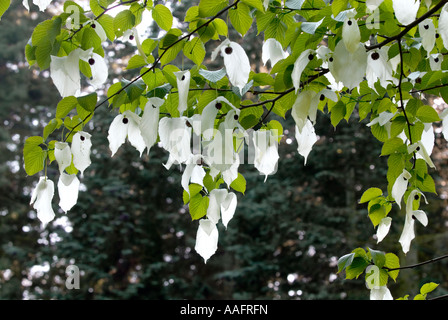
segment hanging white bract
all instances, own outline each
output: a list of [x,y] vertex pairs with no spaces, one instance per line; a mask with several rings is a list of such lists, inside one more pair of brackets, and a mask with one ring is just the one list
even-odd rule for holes
[[420,1],[418,0],[393,0],[392,3],[393,3],[393,7],[396,18],[400,24],[404,25],[408,25],[413,22],[416,18],[418,10],[420,6]]
[[145,142],[140,132],[140,124],[141,118],[136,114],[130,110],[126,110],[121,114],[117,115],[112,122],[109,128],[108,132],[108,136],[109,146],[113,157],[119,148],[125,141],[127,137],[132,146],[136,148],[139,152],[141,156],[146,146]]
[[406,211],[405,222],[403,230],[401,235],[399,241],[402,246],[402,249],[405,254],[409,251],[411,241],[415,238],[415,233],[414,228],[415,220],[417,220],[424,226],[428,225],[428,220],[427,216],[425,212],[421,210],[414,210],[414,203],[420,203],[420,197],[425,195],[416,189],[411,191],[407,199],[406,206]]
[[71,150],[73,157],[73,163],[76,169],[80,171],[82,178],[84,170],[91,164],[90,156],[92,143],[91,142],[91,136],[89,133],[82,131],[78,131],[72,138]]
[[260,130],[253,132],[252,138],[255,151],[254,164],[255,168],[262,174],[265,175],[265,182],[269,174],[270,175],[276,172],[279,157],[278,150],[278,136],[274,135],[271,130]]
[[291,75],[292,80],[295,90],[296,94],[300,88],[301,82],[301,76],[304,70],[310,61],[314,59],[315,51],[310,49],[305,49],[296,60]]
[[224,63],[229,80],[233,86],[239,87],[241,94],[244,88],[248,81],[251,69],[249,59],[244,49],[237,43],[226,39],[212,52],[211,59],[213,61],[215,60],[219,52],[220,52],[224,60]]
[[79,95],[81,87],[80,82],[79,57],[81,49],[75,49],[66,56],[63,57],[51,56],[50,69],[50,75],[52,79],[54,84],[62,97],[73,96]]
[[191,75],[189,70],[185,71],[182,71],[174,72],[175,77],[176,75],[176,79],[178,90],[178,94],[179,102],[178,107],[179,115],[182,116],[184,112],[187,108],[188,97],[190,82]]
[[58,164],[60,174],[62,174],[65,169],[71,165],[72,159],[72,155],[70,147],[68,143],[66,142],[55,142],[54,156]]
[[199,222],[199,226],[197,231],[195,249],[198,254],[203,258],[205,263],[206,263],[209,258],[214,255],[217,249],[218,245],[218,241],[219,235],[218,230],[215,223],[208,219],[201,219]]
[[388,233],[390,229],[392,220],[390,217],[386,217],[382,219],[381,220],[378,226],[376,235],[377,237],[377,243],[381,242],[386,236]]
[[284,51],[282,46],[280,42],[273,38],[268,38],[264,43],[262,49],[262,59],[264,66],[269,60],[272,68],[278,61],[279,61],[288,57],[288,53]]
[[295,130],[295,137],[297,141],[298,147],[298,153],[304,157],[304,164],[306,165],[308,156],[311,151],[313,146],[317,141],[318,139],[314,129],[314,127],[310,120],[307,120],[305,126],[300,130],[296,125]]
[[375,88],[375,83],[379,80],[380,84],[383,88],[387,88],[388,84],[398,85],[398,79],[392,76],[393,71],[392,66],[388,60],[388,56],[387,49],[383,47],[384,48],[372,50],[368,55],[366,70],[366,77],[369,87],[373,89]]
[[401,201],[403,196],[407,189],[409,180],[412,176],[411,175],[407,170],[403,169],[403,171],[396,179],[392,188],[391,194],[395,201],[401,210]]
[[356,15],[356,11],[349,11],[343,25],[342,30],[342,39],[348,51],[352,53],[357,50],[360,43],[361,37],[360,31],[358,26],[357,21],[354,17]]
[[44,226],[49,222],[54,219],[55,215],[52,206],[52,201],[54,194],[54,183],[49,179],[45,176],[39,177],[39,181],[32,193],[30,204],[33,204],[33,208],[37,210],[37,216]]
[[65,213],[69,211],[77,202],[80,184],[79,180],[75,174],[67,174],[63,172],[60,176],[58,183],[58,194],[60,199],[59,206]]
[[[45,11],[45,10],[51,2],[53,0],[33,0],[33,4],[37,5],[38,6],[40,11]],[[29,11],[30,10],[28,0],[23,0],[22,3],[25,8]]]
[[418,28],[421,38],[421,42],[423,47],[426,51],[428,56],[429,56],[434,47],[436,38],[436,30],[432,19],[428,18],[419,23]]
[[438,32],[440,35],[442,39],[445,49],[448,49],[448,3],[446,4],[445,4],[441,10],[438,22]]
[[148,155],[152,146],[157,142],[158,136],[158,132],[159,116],[160,108],[165,101],[162,98],[153,97],[149,98],[145,106],[143,115],[141,118],[139,126],[140,133],[146,145]]
[[329,62],[329,68],[331,73],[335,79],[336,82],[342,82],[348,89],[352,89],[358,86],[363,80],[366,73],[367,63],[367,53],[364,46],[360,43],[358,44],[358,48],[353,52],[348,51],[342,40],[336,46],[333,55],[333,61]]
[[191,154],[192,154],[190,145],[192,132],[191,124],[187,125],[188,120],[186,117],[174,118],[164,117],[159,122],[159,135],[161,144],[164,149],[169,152],[169,157],[166,165],[164,165],[168,170],[172,164],[181,164],[189,160]]

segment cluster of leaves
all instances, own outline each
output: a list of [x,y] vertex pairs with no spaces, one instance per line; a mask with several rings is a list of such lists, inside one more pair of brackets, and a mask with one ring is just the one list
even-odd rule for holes
[[[201,115],[208,104],[221,96],[239,110],[238,123],[245,129],[276,129],[282,131],[277,122],[266,122],[267,115],[273,113],[284,118],[290,110],[301,131],[304,125],[296,119],[315,119],[310,111],[313,107],[330,115],[331,123],[335,128],[342,120],[348,120],[356,110],[361,121],[370,115],[371,133],[383,144],[381,155],[388,158],[387,193],[377,188],[367,189],[360,202],[368,202],[368,210],[373,226],[377,227],[389,214],[394,203],[402,205],[393,194],[394,185],[405,170],[410,176],[402,195],[406,201],[411,193],[435,193],[435,185],[427,167],[434,167],[429,156],[431,146],[424,141],[425,134],[433,135],[432,123],[442,121],[442,117],[430,106],[424,104],[420,97],[422,93],[446,97],[447,64],[445,39],[448,33],[435,14],[444,15],[446,1],[418,3],[415,11],[408,12],[411,20],[403,20],[403,12],[409,9],[392,0],[365,2],[343,0],[330,3],[322,0],[304,1],[291,0],[286,2],[253,0],[221,1],[202,0],[187,11],[184,21],[189,24],[187,35],[174,25],[171,11],[162,4],[133,0],[121,2],[91,0],[89,12],[70,0],[64,3],[64,12],[37,25],[25,50],[29,64],[38,66],[42,70],[50,67],[52,56],[65,57],[77,49],[88,50],[105,58],[99,25],[109,41],[135,41],[138,53],[129,60],[128,69],[140,69],[140,74],[132,80],[121,79],[107,90],[107,98],[99,102],[96,94],[64,97],[57,106],[56,115],[45,128],[42,137],[30,137],[24,148],[25,167],[29,175],[36,174],[54,159],[54,140],[47,142],[57,129],[62,131],[61,140],[70,142],[74,134],[82,129],[93,116],[96,109],[106,104],[121,113],[128,111],[140,114],[152,97],[163,99],[159,112],[160,117],[182,117],[179,107],[181,91],[176,73],[184,69],[170,63],[180,54],[194,64],[189,71],[191,78],[188,91],[186,116]],[[233,85],[229,70],[208,70],[206,63],[206,44],[228,36],[230,24],[243,38],[255,22],[258,35],[263,34],[264,40],[275,39],[289,54],[270,67],[269,73],[251,71],[244,89]],[[380,286],[386,286],[388,277],[395,280],[399,272],[386,270],[399,267],[396,255],[373,250],[357,249],[340,259],[339,271],[345,270],[348,278],[355,278],[364,273],[372,262],[380,271]],[[214,179],[210,174],[203,180],[204,186],[190,184],[190,194],[184,192],[184,202],[189,203],[190,213],[194,220],[204,218],[210,200],[201,193],[204,187],[209,191],[219,188],[223,181],[219,176]],[[140,24],[144,10],[149,10],[154,20],[165,33],[161,38],[140,40],[134,28]],[[335,65],[344,59],[340,54],[341,43],[361,60],[346,66],[347,70],[357,70],[347,78]],[[246,189],[245,177],[240,174],[229,186],[236,191],[244,193]],[[424,30],[431,25],[436,29],[432,48],[426,45]],[[89,63],[80,59],[79,70],[88,80],[93,75]],[[224,106],[214,126],[219,126],[231,110],[230,106]],[[379,75],[371,70],[378,58],[386,71]],[[107,13],[118,5],[124,9],[113,18]],[[325,89],[332,91],[337,99],[331,99],[323,93]],[[72,163],[66,173],[76,174],[77,170]],[[354,25],[357,29],[346,33],[346,28]],[[420,211],[412,203],[410,212]],[[314,97],[319,94],[319,100],[316,105]],[[73,23],[75,10],[78,21]],[[374,13],[382,20],[376,22]]]

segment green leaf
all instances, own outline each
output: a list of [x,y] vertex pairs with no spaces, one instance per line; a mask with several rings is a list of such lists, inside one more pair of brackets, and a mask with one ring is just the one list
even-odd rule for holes
[[53,119],[44,127],[43,134],[43,139],[46,140],[50,134],[60,127],[62,124],[63,123],[61,119],[59,119],[55,118],[57,119]]
[[347,9],[347,6],[348,0],[334,0],[331,6],[333,16],[335,17],[342,11]]
[[242,174],[240,173],[238,173],[238,175],[236,179],[231,183],[230,187],[236,191],[244,194],[246,190],[246,180]]
[[97,101],[97,94],[94,92],[87,95],[79,97],[77,99],[78,104],[84,109],[88,112],[93,112],[95,109]]
[[335,128],[341,120],[345,117],[346,111],[346,106],[342,101],[338,101],[332,108],[331,110],[331,114],[330,119],[331,119],[331,123]]
[[[395,254],[391,253],[386,253],[385,258],[385,262],[384,267],[391,269],[399,268],[400,266],[399,259]],[[394,270],[392,271],[388,271],[389,276],[395,281],[398,276],[399,272],[399,270]]]
[[157,4],[154,8],[152,12],[152,17],[159,27],[166,31],[168,31],[171,29],[173,21],[173,17],[170,10],[165,6],[161,4]]
[[396,152],[406,152],[406,147],[402,139],[398,137],[394,137],[385,141],[382,148],[381,153],[382,156],[389,155]]
[[352,264],[353,260],[355,256],[355,253],[351,252],[353,253],[347,254],[339,258],[338,261],[337,266],[338,264],[338,273],[342,271]]
[[241,0],[241,2],[245,3],[247,5],[255,8],[260,11],[265,11],[264,8],[263,4],[261,0]]
[[144,58],[140,55],[135,55],[131,57],[126,68],[128,70],[142,67],[147,65],[147,64]]
[[110,41],[114,41],[115,37],[114,20],[115,19],[111,16],[106,14],[103,14],[99,19],[98,17],[97,23],[98,21],[103,28],[105,32],[107,37]]
[[199,4],[198,9],[199,16],[204,18],[206,17],[210,17],[214,16],[220,11],[228,6],[228,0],[200,0]]
[[247,33],[251,26],[253,21],[253,19],[250,14],[250,10],[248,6],[242,3],[239,3],[236,9],[231,9],[229,12],[230,21],[235,29],[237,31],[243,36]]
[[355,257],[352,262],[346,269],[346,279],[352,279],[356,278],[363,273],[366,268],[370,263],[368,261],[361,257]]
[[422,287],[421,286],[420,292],[422,295],[426,295],[428,293],[433,292],[431,291],[435,290],[438,286],[439,285],[433,282],[432,282],[424,284]]
[[75,108],[78,103],[78,101],[76,97],[72,96],[70,96],[63,98],[58,104],[56,110],[56,118],[60,118],[61,119],[65,117],[69,114],[69,112]]
[[200,193],[195,194],[197,195],[192,195],[190,198],[189,206],[189,210],[192,220],[197,220],[203,217],[207,214],[207,210],[209,205],[209,198],[205,196],[204,198]]
[[190,41],[186,42],[184,48],[183,47],[183,52],[186,57],[191,60],[197,65],[201,65],[205,57],[206,53],[204,45],[202,41],[197,37],[193,37]]
[[360,201],[359,202],[360,204],[363,203],[370,201],[382,195],[382,190],[378,188],[372,187],[365,191],[362,196]]
[[381,251],[375,250],[368,248],[369,250],[374,264],[380,268],[382,268],[385,264],[386,260],[385,253]]
[[441,120],[436,110],[432,107],[428,105],[423,105],[417,110],[416,117],[422,121],[422,122],[429,123],[435,122]]
[[0,0],[0,21],[3,14],[4,14],[9,7],[10,5],[10,0]]
[[44,141],[43,137],[37,136],[33,136],[26,139],[23,151],[24,159],[25,170],[28,175],[33,175],[44,169],[44,165],[47,153],[40,146]]
[[128,30],[134,27],[135,23],[135,17],[131,11],[129,10],[125,10],[121,11],[115,16],[114,21],[114,28],[115,34],[117,37],[121,37],[123,35],[124,31]]
[[134,82],[129,81],[123,78],[121,79],[122,87],[124,89],[128,97],[129,101],[130,102],[131,102],[139,98],[146,88],[146,86],[145,82],[141,79],[138,80]]

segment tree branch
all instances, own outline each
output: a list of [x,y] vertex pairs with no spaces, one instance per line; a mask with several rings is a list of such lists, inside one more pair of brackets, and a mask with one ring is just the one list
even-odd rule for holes
[[410,269],[422,266],[423,265],[424,265],[432,263],[448,258],[448,254],[435,258],[419,263],[407,266],[395,268],[392,268],[382,267],[388,271],[402,270],[406,269]]

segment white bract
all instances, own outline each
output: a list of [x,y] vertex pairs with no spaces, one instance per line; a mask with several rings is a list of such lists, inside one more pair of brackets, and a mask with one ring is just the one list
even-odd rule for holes
[[415,189],[409,195],[407,199],[406,206],[406,211],[405,222],[403,230],[401,235],[399,241],[402,246],[402,249],[405,254],[409,251],[411,241],[415,238],[415,233],[414,228],[415,220],[417,220],[424,226],[428,225],[428,220],[427,216],[425,212],[421,210],[414,210],[414,202],[419,202],[421,196],[425,197],[420,191]]
[[314,129],[314,127],[310,120],[307,120],[305,126],[300,130],[296,125],[295,130],[295,137],[297,141],[298,147],[298,153],[304,157],[304,164],[306,165],[308,155],[311,151],[313,146],[317,141],[318,139]]
[[436,54],[431,54],[429,55],[429,59],[430,67],[432,71],[440,71],[443,58],[442,54],[440,53],[434,53]]
[[236,208],[237,204],[237,197],[233,192],[229,192],[225,189],[215,189],[210,192],[209,201],[209,206],[207,210],[207,218],[211,221],[216,224],[220,221],[218,220],[221,219],[223,224],[227,229],[228,222],[233,218]]
[[366,0],[366,6],[369,11],[372,12],[378,8],[384,0]]
[[189,158],[186,162],[186,166],[182,175],[181,184],[184,190],[189,194],[189,183],[195,183],[204,186],[203,182],[204,176],[205,178],[206,173],[202,165],[203,156],[199,154],[195,155],[191,154]]
[[89,26],[94,29],[94,30],[98,36],[100,38],[101,42],[105,42],[107,40],[107,36],[105,31],[101,24],[97,21],[92,19],[87,21],[83,24],[83,27],[91,25]]
[[68,143],[66,142],[55,142],[54,156],[58,164],[60,174],[62,174],[65,169],[70,166],[70,165],[72,161],[72,156],[70,147]]
[[407,189],[409,180],[412,176],[411,175],[407,170],[403,169],[403,171],[397,178],[392,188],[391,194],[395,201],[401,210],[401,201],[403,196]]
[[136,148],[139,152],[141,156],[146,146],[145,142],[141,134],[140,129],[140,124],[141,118],[136,114],[129,110],[127,110],[122,113],[116,116],[109,127],[108,134],[109,147],[112,153],[113,157],[119,148],[125,141],[127,137],[132,146]]
[[393,0],[392,2],[396,18],[400,24],[404,25],[408,25],[413,22],[416,18],[418,10],[420,6],[420,1],[418,0]]
[[159,122],[159,135],[161,144],[164,149],[169,152],[169,158],[167,164],[163,164],[168,170],[172,164],[178,164],[185,163],[190,158],[191,152],[190,144],[192,132],[192,127],[187,125],[188,120],[186,117],[174,118],[164,117]]
[[224,60],[224,63],[229,80],[233,86],[239,87],[241,93],[248,81],[251,69],[249,59],[244,49],[237,43],[226,39],[212,52],[211,59],[213,61],[215,60],[219,52],[220,52]]
[[316,115],[319,101],[319,95],[314,91],[310,90],[300,91],[292,107],[291,114],[296,124],[296,125],[300,132],[304,127],[309,117],[312,123],[314,123],[316,119]]
[[79,95],[81,87],[80,82],[79,60],[79,56],[81,49],[76,49],[71,52],[66,56],[63,57],[51,56],[50,69],[50,73],[52,80],[59,92],[62,97],[73,96]]
[[[37,5],[38,6],[40,11],[45,11],[45,10],[51,2],[53,0],[33,0],[33,4]],[[28,0],[23,0],[22,3],[25,8],[29,11],[30,10]]]
[[63,57],[51,56],[50,69],[50,73],[52,80],[62,97],[73,96],[79,96],[81,88],[80,77],[79,60],[82,60],[88,63],[90,67],[92,76],[89,82],[94,88],[98,88],[107,80],[108,74],[108,68],[104,58],[93,52],[93,48],[84,51],[83,49],[77,48],[69,53],[68,55]]
[[90,156],[92,143],[91,142],[91,136],[88,132],[79,131],[74,135],[72,139],[71,150],[73,157],[73,163],[75,167],[80,171],[82,178],[84,170],[91,164]]
[[366,73],[366,77],[369,87],[373,89],[375,88],[374,86],[375,82],[380,81],[380,85],[385,89],[389,83],[398,84],[398,80],[392,76],[393,71],[392,66],[388,60],[388,55],[387,50],[389,49],[382,47],[384,48],[372,50],[369,54],[367,60]]
[[160,106],[165,102],[162,98],[153,97],[149,98],[145,106],[143,115],[141,118],[139,126],[140,133],[146,145],[147,149],[147,153],[149,154],[150,148],[157,142],[158,136],[158,132],[159,116]]
[[308,64],[314,57],[315,51],[310,49],[305,49],[296,60],[294,64],[293,70],[291,74],[291,76],[294,88],[296,93],[300,88],[301,81],[300,81],[302,73]]
[[54,219],[55,215],[52,206],[52,201],[54,194],[54,183],[45,176],[39,177],[39,181],[32,193],[30,204],[33,204],[33,208],[37,210],[37,216],[44,226],[49,222]]
[[354,19],[356,12],[349,12],[345,21],[342,28],[342,39],[348,51],[351,53],[355,52],[358,48],[361,38],[359,27],[356,19]]
[[201,120],[201,129],[202,135],[204,140],[211,140],[215,133],[214,124],[219,110],[223,107],[222,103],[225,103],[233,109],[238,116],[241,111],[230,102],[223,96],[219,96],[214,100],[207,104],[207,105],[203,110]]
[[390,217],[384,217],[386,218],[381,219],[380,223],[379,223],[376,235],[377,235],[377,243],[381,242],[386,236],[388,233],[390,229],[392,220]]
[[253,132],[253,141],[255,152],[254,165],[258,170],[261,174],[265,175],[265,182],[268,176],[276,172],[279,157],[278,150],[278,136],[274,135],[271,130],[260,130]]
[[393,298],[391,294],[389,289],[385,286],[381,286],[379,287],[375,287],[370,290],[370,300],[393,300]]
[[421,38],[421,42],[423,47],[426,51],[428,56],[429,56],[433,48],[434,48],[436,36],[436,30],[432,19],[428,18],[419,23],[418,28]]
[[178,96],[179,100],[178,109],[180,116],[182,116],[184,111],[187,109],[188,96],[191,76],[189,70],[185,71],[183,71],[173,72],[176,77],[177,84],[178,90]]
[[262,59],[264,66],[270,59],[271,67],[272,67],[279,61],[288,57],[288,53],[284,51],[282,46],[280,42],[273,38],[268,38],[264,43],[262,49]]
[[203,258],[205,263],[206,263],[209,258],[216,252],[218,245],[218,239],[219,235],[218,230],[215,223],[208,219],[201,219],[199,222],[199,226],[197,231],[195,249],[198,254]]
[[58,184],[58,193],[60,200],[59,205],[61,209],[65,212],[69,211],[77,202],[80,183],[79,179],[77,178],[75,174],[70,174],[62,173],[59,179]]
[[353,52],[348,51],[343,41],[340,41],[335,48],[333,56],[333,61],[328,63],[330,71],[336,82],[342,82],[347,88],[352,89],[358,86],[364,78],[367,66],[367,53],[364,46],[360,43],[358,44],[358,48]]

